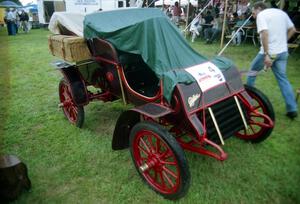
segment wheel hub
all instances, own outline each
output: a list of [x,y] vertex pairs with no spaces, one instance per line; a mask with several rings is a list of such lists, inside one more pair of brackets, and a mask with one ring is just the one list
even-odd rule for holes
[[156,172],[157,171],[162,171],[163,164],[162,163],[160,159],[158,154],[154,153],[151,151],[152,154],[149,156],[147,162],[140,166],[139,169],[143,172],[144,172],[152,168],[154,168]]
[[71,100],[68,100],[64,101],[62,103],[58,104],[58,107],[63,108],[61,107],[66,108],[72,106],[73,106],[73,104]]

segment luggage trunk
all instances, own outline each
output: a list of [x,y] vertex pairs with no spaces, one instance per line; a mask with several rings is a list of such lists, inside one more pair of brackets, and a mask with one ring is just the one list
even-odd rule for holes
[[90,52],[87,46],[85,39],[81,37],[76,36],[60,35],[52,35],[48,37],[49,48],[52,54],[53,55],[61,58],[65,60],[65,61],[74,62],[78,62],[87,60],[91,59],[91,57]]

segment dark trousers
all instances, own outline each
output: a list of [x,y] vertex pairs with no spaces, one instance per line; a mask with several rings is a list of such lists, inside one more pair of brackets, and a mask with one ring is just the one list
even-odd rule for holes
[[10,21],[7,22],[7,27],[8,35],[16,35],[16,26],[14,22]]
[[206,40],[208,40],[212,42],[216,39],[217,39],[217,38],[221,32],[221,30],[220,29],[212,28],[206,28],[204,31],[204,35]]

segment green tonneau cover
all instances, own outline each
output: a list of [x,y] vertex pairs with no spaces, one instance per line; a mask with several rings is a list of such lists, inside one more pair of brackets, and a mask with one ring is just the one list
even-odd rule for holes
[[[208,59],[201,55],[191,48],[180,32],[167,17],[165,14],[158,9],[148,8],[132,8],[130,9],[121,9],[109,11],[98,12],[87,15],[84,20],[84,36],[86,39],[99,38],[107,40],[117,49],[126,52],[141,55],[145,63],[154,71],[158,78],[163,79],[164,87],[164,95],[168,101],[170,99],[174,88],[177,83],[190,83],[195,80],[183,69],[189,67],[208,61]],[[223,58],[217,58],[211,61],[221,69],[229,69],[232,65],[231,61]]]

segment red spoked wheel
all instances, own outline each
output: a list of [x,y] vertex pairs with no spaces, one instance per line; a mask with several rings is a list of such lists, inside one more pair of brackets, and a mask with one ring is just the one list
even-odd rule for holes
[[150,122],[143,121],[135,125],[132,130],[130,136],[130,149],[133,161],[138,172],[143,179],[152,189],[166,198],[172,200],[181,198],[186,194],[189,187],[190,179],[190,175],[187,161],[184,152],[175,139],[169,132],[160,125]]
[[[245,89],[252,99],[252,108],[247,109],[248,123],[248,130],[244,129],[235,134],[237,135],[236,136],[244,140],[250,141],[254,143],[257,143],[262,141],[269,137],[274,127],[275,117],[273,107],[271,103],[265,95],[260,91],[254,87],[252,87],[245,85]],[[268,115],[269,119],[266,117]]]
[[69,121],[71,123],[80,128],[82,127],[84,120],[84,110],[82,106],[80,106],[76,105],[73,99],[71,92],[70,84],[65,80],[63,79],[62,78],[59,84],[59,89],[60,105],[59,105],[62,109],[64,113],[64,114]]

